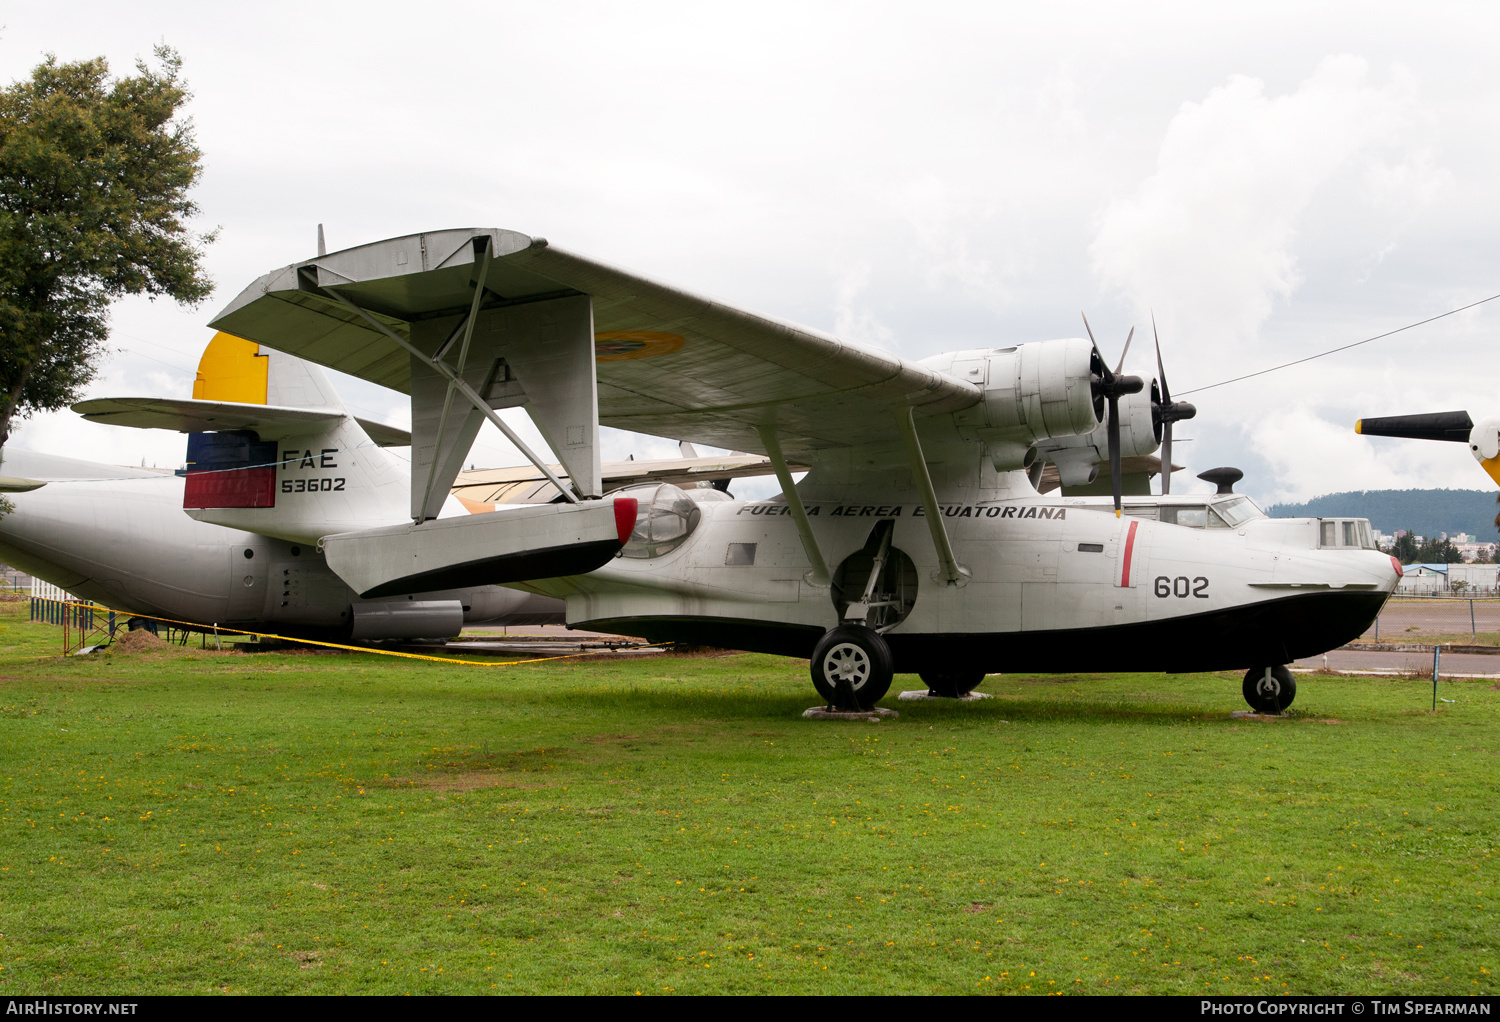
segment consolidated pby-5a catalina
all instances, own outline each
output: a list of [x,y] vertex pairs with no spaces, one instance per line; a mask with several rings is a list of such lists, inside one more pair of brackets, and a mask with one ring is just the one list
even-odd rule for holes
[[[1110,370],[1091,339],[1073,338],[959,351],[914,361],[735,308],[590,260],[514,231],[459,229],[396,238],[299,261],[256,280],[210,323],[220,331],[410,394],[412,451],[406,521],[395,522],[388,500],[354,501],[347,494],[361,483],[310,443],[288,453],[243,430],[207,434],[192,472],[214,475],[212,521],[311,544],[352,591],[369,598],[497,582],[562,599],[572,626],[809,658],[814,686],[828,702],[867,708],[886,693],[894,672],[917,672],[936,693],[965,693],[992,671],[1247,670],[1243,692],[1256,709],[1283,709],[1296,691],[1284,664],[1338,646],[1364,631],[1395,586],[1400,566],[1374,548],[1367,522],[1353,520],[1326,543],[1318,519],[1271,520],[1241,494],[1122,498],[1122,459],[1150,453],[1188,409],[1145,381]],[[604,493],[599,461],[599,424],[768,456],[780,482],[780,496],[764,501],[697,501],[670,483]],[[557,503],[437,517],[483,421],[502,431],[560,493]],[[1101,447],[1108,454],[1113,499],[1039,493],[1039,458],[1054,461],[1064,479],[1093,478]],[[496,412],[524,407],[567,474],[555,473]],[[794,486],[791,463],[811,470]]]

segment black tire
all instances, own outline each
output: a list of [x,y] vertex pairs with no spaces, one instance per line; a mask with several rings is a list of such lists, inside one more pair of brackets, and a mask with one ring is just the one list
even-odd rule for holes
[[1242,689],[1246,702],[1258,713],[1279,714],[1291,705],[1296,696],[1296,683],[1293,676],[1285,666],[1278,665],[1271,668],[1271,676],[1268,683],[1265,667],[1252,668],[1244,677]]
[[847,710],[868,710],[888,692],[893,676],[893,659],[887,644],[881,636],[869,628],[856,625],[843,625],[830,630],[815,647],[810,663],[812,681],[820,697],[829,704]]
[[960,698],[977,688],[986,678],[985,672],[977,670],[965,671],[935,671],[919,672],[919,678],[928,686],[930,695],[951,698]]

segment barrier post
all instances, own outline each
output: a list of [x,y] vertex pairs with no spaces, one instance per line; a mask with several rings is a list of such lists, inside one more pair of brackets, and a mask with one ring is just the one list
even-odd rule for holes
[[1432,678],[1433,686],[1432,709],[1436,711],[1437,691],[1441,647],[1435,643],[1433,650],[1433,659]]

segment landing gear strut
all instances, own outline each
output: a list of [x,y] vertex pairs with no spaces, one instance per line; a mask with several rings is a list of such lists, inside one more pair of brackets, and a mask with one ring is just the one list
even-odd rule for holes
[[1296,694],[1295,679],[1285,666],[1273,666],[1253,668],[1245,674],[1242,689],[1245,700],[1257,713],[1279,714],[1292,704]]
[[920,672],[918,676],[928,686],[930,695],[951,698],[962,698],[983,682],[986,676],[985,672],[979,670],[957,671],[930,671]]
[[893,675],[893,662],[889,646],[879,634],[866,626],[845,624],[835,628],[826,633],[815,648],[810,663],[812,681],[820,696],[830,705],[847,710],[869,710],[889,690]]

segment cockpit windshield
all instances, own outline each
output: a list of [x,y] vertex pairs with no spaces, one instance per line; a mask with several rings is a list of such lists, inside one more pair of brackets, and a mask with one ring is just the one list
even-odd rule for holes
[[1250,498],[1243,496],[1236,496],[1224,501],[1217,502],[1212,505],[1213,509],[1224,521],[1231,528],[1236,527],[1252,519],[1266,516]]
[[1164,504],[1157,508],[1139,507],[1130,513],[1144,517],[1154,517],[1161,521],[1190,528],[1207,529],[1235,528],[1252,519],[1266,517],[1263,511],[1248,497],[1236,495],[1222,501],[1213,502],[1207,506]]

